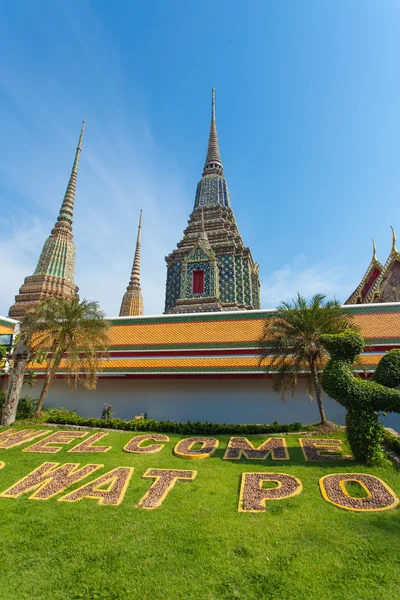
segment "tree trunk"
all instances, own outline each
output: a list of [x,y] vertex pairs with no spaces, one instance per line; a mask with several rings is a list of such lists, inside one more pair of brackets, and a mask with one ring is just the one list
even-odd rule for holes
[[49,388],[54,377],[60,364],[62,359],[62,354],[59,358],[57,357],[51,368],[47,371],[45,380],[38,402],[35,409],[35,416],[40,416],[42,407]]
[[12,425],[15,421],[17,409],[23,383],[26,366],[29,361],[30,353],[29,348],[26,344],[21,333],[13,357],[13,367],[10,373],[9,382],[6,395],[5,403],[2,412],[1,425],[6,426]]
[[312,380],[315,394],[320,414],[321,420],[321,424],[326,424],[327,420],[325,415],[322,398],[322,390],[319,377],[316,363],[312,360],[310,363],[310,367]]

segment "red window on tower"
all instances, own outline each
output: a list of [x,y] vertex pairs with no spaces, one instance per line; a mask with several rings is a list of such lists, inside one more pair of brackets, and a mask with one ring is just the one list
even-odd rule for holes
[[204,294],[204,270],[193,270],[192,275],[193,279],[192,280],[193,294]]

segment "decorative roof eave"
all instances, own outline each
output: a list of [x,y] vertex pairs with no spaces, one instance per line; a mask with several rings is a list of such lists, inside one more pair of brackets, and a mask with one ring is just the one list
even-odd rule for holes
[[13,319],[6,317],[0,316],[0,326],[1,326],[12,329],[13,330],[19,322],[18,320]]
[[400,253],[396,246],[396,234],[394,229],[391,225],[392,235],[392,248],[387,260],[381,270],[380,274],[369,291],[364,300],[367,303],[375,302],[374,301],[379,298],[380,290],[382,284],[385,279],[396,261],[400,262]]
[[[365,273],[358,286],[355,290],[346,301],[344,304],[346,305],[357,304],[362,303],[367,296],[369,292],[382,271],[383,267],[381,263],[377,260],[376,251],[376,247],[375,240],[372,240],[373,244],[373,255],[370,263]],[[365,286],[376,269],[379,269],[380,273],[378,273],[375,279],[371,283],[369,290],[367,290],[367,294],[362,299],[362,291]]]
[[[110,358],[104,361],[104,366],[100,372],[101,376],[114,375],[144,375],[155,376],[165,374],[177,376],[198,374],[203,375],[213,374],[217,375],[238,374],[244,373],[262,376],[266,375],[265,366],[260,366],[258,356],[250,357],[240,357],[228,354],[224,357],[161,357],[144,360],[140,357],[129,360],[121,360]],[[367,353],[361,355],[360,359],[364,369],[373,371],[384,354],[383,352],[372,355]],[[45,373],[46,365],[33,364],[29,367],[40,373]],[[58,371],[58,375],[64,375],[68,371],[64,359]]]

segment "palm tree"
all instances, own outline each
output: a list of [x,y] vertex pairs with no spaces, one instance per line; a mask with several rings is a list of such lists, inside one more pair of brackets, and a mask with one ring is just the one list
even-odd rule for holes
[[7,426],[11,425],[15,420],[17,409],[25,374],[26,366],[33,356],[32,339],[33,335],[37,332],[40,325],[36,317],[34,309],[29,309],[25,314],[20,323],[19,333],[16,336],[11,357],[13,365],[9,375],[9,382],[4,405],[1,417],[1,426]]
[[101,361],[108,346],[108,333],[109,325],[99,307],[98,303],[80,299],[49,298],[40,302],[25,314],[21,322],[21,333],[13,357],[13,364],[5,403],[2,415],[2,425],[9,425],[14,422],[27,362],[45,356],[46,368],[45,382],[35,412],[36,416],[40,414],[48,390],[61,364],[63,358],[66,353],[68,358],[63,366],[68,379],[76,384],[81,378],[88,389],[96,388],[98,372],[101,368]]
[[69,357],[65,362],[66,377],[76,385],[79,380],[83,379],[84,385],[89,389],[94,389],[97,384],[98,373],[101,368],[102,359],[107,350],[109,342],[108,336],[109,324],[104,318],[97,302],[84,300],[80,301],[76,298],[69,300],[61,298],[51,298],[38,307],[38,315],[44,325],[43,331],[38,337],[39,348],[47,348],[50,352],[46,360],[46,378],[35,411],[35,415],[39,416],[49,388],[59,368],[65,354]]
[[320,342],[320,335],[328,333],[339,333],[350,328],[354,329],[352,322],[352,316],[345,314],[337,301],[326,301],[324,295],[316,294],[309,301],[299,294],[291,303],[284,302],[278,307],[273,317],[266,322],[263,334],[260,340],[260,363],[266,370],[274,373],[274,390],[281,393],[283,401],[289,389],[293,395],[299,376],[309,373],[308,390],[310,397],[317,400],[322,425],[327,423],[322,398],[322,391],[320,379],[322,366],[328,354]]

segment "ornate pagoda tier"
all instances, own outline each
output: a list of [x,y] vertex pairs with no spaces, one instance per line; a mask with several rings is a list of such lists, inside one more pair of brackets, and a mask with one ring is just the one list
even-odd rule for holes
[[396,302],[400,302],[400,254],[396,247],[396,235],[392,226],[392,248],[386,263],[382,266],[376,258],[376,248],[374,243],[373,257],[369,266],[364,276],[359,285],[353,293],[344,304],[354,304]]
[[71,298],[77,295],[78,289],[74,282],[75,258],[75,247],[72,229],[76,185],[85,121],[83,121],[79,141],[71,174],[57,221],[43,247],[37,266],[33,275],[26,277],[12,306],[9,311],[9,316],[16,319],[21,319],[27,308],[38,302],[43,298],[51,296]]
[[137,238],[136,246],[130,281],[122,300],[119,316],[134,316],[143,315],[144,311],[144,304],[140,284],[140,250],[142,221],[142,209],[140,215]]
[[229,193],[220,156],[215,116],[215,94],[212,90],[212,111],[210,132],[207,155],[202,178],[198,184],[194,206],[182,239],[172,253],[166,257],[167,267],[167,275],[165,313],[182,313],[230,310],[257,309],[260,305],[260,288],[258,266],[253,260],[249,248],[245,247],[239,232],[230,203]]

